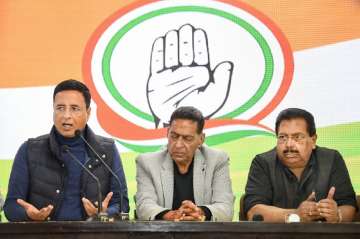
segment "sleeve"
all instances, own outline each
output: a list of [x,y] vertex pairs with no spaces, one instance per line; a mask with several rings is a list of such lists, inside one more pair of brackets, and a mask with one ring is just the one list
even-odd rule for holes
[[203,211],[205,216],[205,219],[206,221],[210,221],[212,217],[212,213],[211,213],[210,209],[205,206],[200,206],[200,207]]
[[169,210],[165,210],[161,212],[155,216],[155,220],[162,220],[164,215],[168,212],[172,210],[167,209]]
[[333,186],[335,187],[335,193],[334,198],[337,203],[339,206],[344,205],[349,205],[354,206],[358,210],[356,201],[356,197],[350,178],[345,162],[340,153],[336,151],[335,156],[334,162],[332,166],[330,177],[330,183],[329,188]]
[[142,157],[140,154],[136,159],[136,179],[137,183],[136,202],[136,212],[139,220],[155,220],[157,215],[162,212],[166,210],[171,210],[171,208],[165,208],[159,205],[158,202],[157,194],[155,189],[155,185],[153,184],[154,180],[150,171],[146,165],[147,158]]
[[122,212],[124,212],[128,213],[129,211],[129,203],[127,186],[126,179],[123,168],[120,156],[115,144],[113,145],[114,149],[114,158],[113,162],[112,169],[120,180],[120,186],[117,180],[113,175],[111,178],[111,189],[109,189],[113,192],[113,196],[110,202],[108,207],[107,212],[109,215],[113,215],[119,212],[121,201],[121,196],[122,198]]
[[253,160],[249,171],[248,178],[245,190],[244,208],[245,214],[254,206],[258,204],[272,205],[272,201],[273,191],[271,185],[271,181],[269,175],[269,171],[267,168],[263,158],[258,155]]
[[27,197],[29,188],[29,176],[27,158],[27,143],[24,143],[19,149],[16,155],[13,163],[8,186],[8,191],[4,206],[4,211],[6,218],[10,221],[24,221],[31,220],[27,216],[25,209],[17,203],[17,199],[22,199],[27,201]]
[[224,152],[222,152],[219,158],[218,163],[215,168],[212,181],[212,191],[213,191],[212,195],[211,204],[207,205],[201,205],[209,209],[211,214],[206,216],[212,215],[211,220],[214,221],[232,221],[234,212],[233,208],[234,204],[234,195],[233,195],[231,182],[229,170],[229,159],[228,155]]

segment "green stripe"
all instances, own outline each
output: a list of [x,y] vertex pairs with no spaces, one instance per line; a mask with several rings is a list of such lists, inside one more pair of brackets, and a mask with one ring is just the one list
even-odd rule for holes
[[[223,133],[218,134],[206,137],[205,143],[210,146],[218,145],[224,143],[251,136],[260,136],[258,135],[267,136],[273,136],[273,134],[266,131],[256,130],[241,130],[239,131],[235,131]],[[145,152],[151,152],[159,150],[163,145],[145,145],[147,146],[137,144],[133,144],[127,143],[121,140],[117,139],[118,144],[119,143],[125,147],[136,152],[142,153]]]

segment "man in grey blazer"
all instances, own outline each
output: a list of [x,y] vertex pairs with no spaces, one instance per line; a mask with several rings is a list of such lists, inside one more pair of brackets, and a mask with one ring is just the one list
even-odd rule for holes
[[212,149],[202,145],[206,136],[203,132],[204,120],[202,113],[194,107],[181,107],[174,111],[170,119],[170,125],[168,131],[168,144],[166,149],[158,152],[142,154],[137,157],[136,161],[137,175],[136,212],[140,220],[167,220],[178,221],[182,220],[199,221],[205,220],[220,221],[231,221],[233,216],[233,207],[234,197],[232,191],[229,173],[229,158],[226,153],[218,150]]

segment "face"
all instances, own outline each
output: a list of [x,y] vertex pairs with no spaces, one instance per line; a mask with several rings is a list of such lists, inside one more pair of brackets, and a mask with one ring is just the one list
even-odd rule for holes
[[78,129],[84,129],[89,118],[90,114],[90,106],[87,110],[85,100],[81,92],[74,90],[67,90],[65,91],[58,92],[55,96],[53,107],[53,116],[54,124],[57,130],[62,136],[70,138],[75,136],[75,131]]
[[307,131],[307,124],[305,120],[301,118],[296,118],[294,119],[281,121],[278,131],[277,149],[277,154],[284,165],[291,169],[304,168],[309,160],[312,152],[316,145],[316,135],[310,137]]
[[199,134],[197,132],[197,123],[191,120],[183,119],[175,119],[171,124],[168,131],[168,150],[172,159],[174,160],[177,165],[190,165],[193,159],[196,149],[201,146],[204,141],[205,136],[203,133]]

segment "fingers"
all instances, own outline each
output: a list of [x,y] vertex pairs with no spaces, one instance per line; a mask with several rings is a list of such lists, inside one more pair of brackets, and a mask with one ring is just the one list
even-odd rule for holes
[[328,197],[325,199],[320,200],[317,204],[317,206],[319,213],[322,217],[326,219],[327,222],[337,222],[338,220],[338,209],[336,201],[333,200],[333,197],[335,192],[335,188],[333,187],[329,190]]
[[113,195],[113,192],[109,192],[103,201],[103,205],[105,202],[107,206],[108,205]]
[[50,214],[53,208],[53,206],[52,205],[48,205],[48,206],[41,209],[40,209],[39,213],[40,211],[40,217],[44,219],[41,220],[45,220]]
[[306,200],[307,201],[315,201],[315,192],[313,191],[308,197]]
[[209,64],[209,60],[208,45],[207,37],[205,31],[201,29],[194,29],[192,25],[187,24],[182,26],[179,30],[172,30],[167,33],[164,37],[160,37],[155,40],[153,44],[151,55],[151,73],[157,73],[165,68],[170,68],[175,66],[179,66],[180,63],[183,66],[189,66],[195,63],[198,65],[205,65]]
[[17,203],[21,206],[26,210],[31,207],[32,207],[32,205],[21,199],[17,199]]
[[192,201],[188,200],[184,200],[184,202],[183,200],[181,206],[190,207],[191,208],[195,208],[196,206]]
[[97,211],[97,209],[91,202],[91,201],[84,197],[83,196],[82,201],[83,205],[86,212],[88,216],[91,216],[96,215]]
[[194,62],[199,65],[205,65],[209,64],[209,59],[208,46],[207,37],[205,31],[201,29],[196,29],[194,32]]
[[180,220],[199,221],[205,220],[204,219],[204,213],[200,207],[199,207],[191,201],[187,200],[186,200],[184,201],[183,201],[181,206],[180,209],[184,215],[182,216],[184,217]]
[[181,211],[179,210],[173,210],[168,212],[163,216],[163,220],[174,221],[179,221],[183,219],[183,215]]
[[179,62],[184,66],[188,66],[192,64],[193,62],[194,57],[193,52],[193,28],[190,24],[186,24],[179,29]]
[[338,219],[337,209],[335,210],[332,208],[319,208],[319,213],[321,217],[325,218],[327,222],[336,222]]
[[102,211],[105,212],[106,212],[107,209],[110,201],[113,195],[113,192],[109,192],[105,198],[102,203]]
[[165,37],[165,66],[166,68],[170,68],[178,65],[179,64],[178,57],[178,32],[174,30],[172,30],[167,33]]
[[333,199],[335,192],[335,187],[331,187],[328,193],[327,199],[328,198],[329,199]]
[[150,68],[151,70],[151,74],[155,74],[164,69],[164,52],[163,39],[161,36],[154,41],[151,54],[151,64]]

